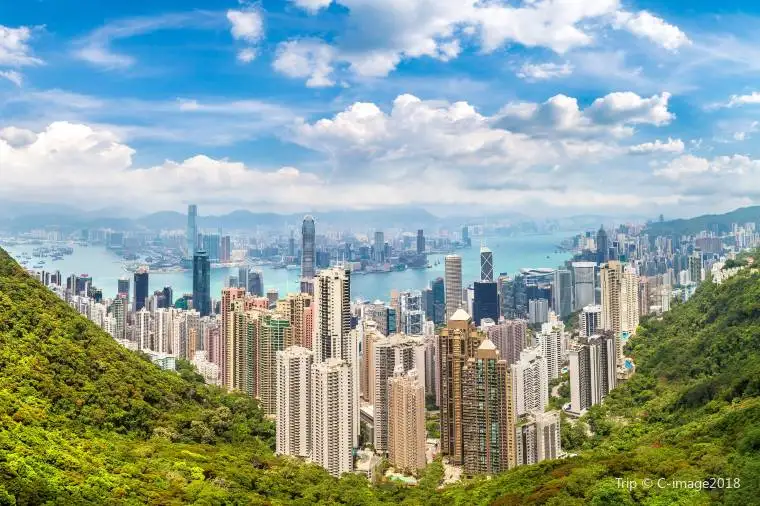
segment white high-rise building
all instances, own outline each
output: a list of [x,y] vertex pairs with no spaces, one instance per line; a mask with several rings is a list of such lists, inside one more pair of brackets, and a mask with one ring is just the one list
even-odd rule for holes
[[580,321],[581,335],[585,337],[590,337],[598,333],[598,330],[601,330],[601,317],[602,309],[601,305],[589,305],[584,307],[579,317]]
[[534,347],[521,351],[519,360],[512,366],[513,395],[516,415],[520,416],[533,411],[544,411],[549,402],[549,394],[547,366],[545,358],[541,354],[540,347]]
[[569,357],[569,368],[571,399],[570,411],[575,414],[580,415],[593,405],[601,403],[602,401],[617,384],[616,367],[616,352],[615,341],[612,337],[600,336],[590,338],[588,344],[579,345],[570,350]]
[[309,457],[312,449],[312,370],[314,355],[312,351],[302,347],[294,346],[277,352],[276,446],[276,454]]
[[562,454],[560,432],[560,419],[558,410],[548,412],[536,412],[530,413],[525,422],[516,429],[517,465],[523,465],[535,464],[544,460],[559,458]]
[[399,295],[399,305],[400,305],[402,332],[409,335],[421,335],[423,332],[423,326],[425,322],[425,313],[422,306],[422,292],[418,290],[402,292]]
[[548,323],[542,324],[542,330],[539,336],[539,343],[541,347],[541,353],[546,360],[548,380],[559,378],[561,371],[563,361],[563,350],[564,324],[560,323]]
[[140,350],[147,350],[158,351],[154,349],[154,342],[151,321],[152,321],[151,316],[147,309],[143,308],[135,314],[136,322],[136,328],[138,345]]
[[531,299],[529,302],[529,320],[531,324],[542,324],[548,322],[549,310],[548,299]]
[[328,358],[327,360],[314,364],[312,368],[312,441],[311,460],[326,469],[331,475],[338,477],[344,473],[351,472],[353,463],[352,456],[354,446],[354,429],[352,414],[354,410],[352,393],[353,383],[351,367],[346,361],[335,358]]
[[444,281],[445,293],[446,315],[447,320],[462,306],[463,300],[462,273],[462,258],[457,255],[447,255],[445,258],[445,276]]
[[331,268],[320,271],[315,279],[314,292],[315,313],[314,334],[312,342],[315,355],[315,362],[320,362],[332,358],[339,358],[353,364],[354,360],[350,337],[351,325],[350,292],[350,271],[339,268]]

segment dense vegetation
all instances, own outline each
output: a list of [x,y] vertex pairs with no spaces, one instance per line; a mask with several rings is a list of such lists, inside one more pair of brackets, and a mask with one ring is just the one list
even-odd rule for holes
[[726,233],[731,231],[731,227],[733,223],[737,223],[742,224],[750,222],[756,223],[760,222],[760,206],[752,206],[737,209],[728,213],[716,215],[709,214],[687,219],[680,219],[649,223],[646,228],[646,231],[651,237],[673,235],[694,235],[702,231],[706,230],[718,233]]
[[[444,470],[439,462],[428,467],[417,488],[388,483],[372,487],[364,478],[355,475],[336,480],[315,466],[275,457],[272,452],[273,425],[264,419],[254,401],[205,386],[185,363],[178,374],[163,372],[138,354],[125,350],[32,279],[0,249],[0,504],[334,504],[469,505],[474,504],[629,505],[756,504],[760,493],[760,273],[746,270],[720,286],[705,283],[690,302],[677,305],[661,319],[648,319],[630,344],[639,372],[580,421],[563,429],[563,442],[578,456],[519,468],[491,479],[476,479],[438,490]],[[642,487],[642,478],[702,480],[712,477],[740,478],[740,488],[703,490]],[[619,487],[616,478],[639,479],[637,488]]]

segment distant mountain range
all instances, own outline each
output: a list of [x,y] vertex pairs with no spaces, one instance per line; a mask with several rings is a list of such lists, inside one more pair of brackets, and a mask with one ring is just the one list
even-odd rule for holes
[[756,223],[760,223],[760,206],[751,206],[737,209],[728,213],[720,214],[711,214],[703,215],[688,219],[681,219],[658,222],[654,222],[647,225],[647,230],[649,234],[653,236],[662,235],[693,235],[705,230],[721,233],[729,232],[733,223],[745,224],[749,222]]

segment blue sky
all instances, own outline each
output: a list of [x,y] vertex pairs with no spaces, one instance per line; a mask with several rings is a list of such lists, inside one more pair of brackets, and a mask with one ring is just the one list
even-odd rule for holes
[[480,214],[518,211],[543,217],[587,213],[688,215],[754,204],[760,200],[760,153],[754,141],[760,134],[760,44],[760,7],[755,2],[568,0],[266,0],[257,2],[30,0],[0,3],[0,197],[73,204],[86,208],[180,209],[190,201],[211,212],[241,208],[282,212],[415,205],[440,214]]

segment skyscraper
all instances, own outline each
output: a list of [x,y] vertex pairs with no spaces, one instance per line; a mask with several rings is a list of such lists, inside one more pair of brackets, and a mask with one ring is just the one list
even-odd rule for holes
[[454,314],[462,305],[463,298],[462,283],[462,258],[457,255],[447,255],[445,258],[445,292],[446,318],[450,319]]
[[598,330],[601,330],[601,319],[602,309],[601,305],[588,305],[583,308],[579,316],[579,319],[581,335],[585,337],[590,337],[598,333]]
[[426,241],[424,236],[424,232],[421,228],[417,231],[416,244],[416,248],[417,254],[421,254],[425,253],[426,247]]
[[700,250],[695,250],[688,258],[689,279],[692,283],[699,284],[702,282],[703,265],[702,254]]
[[381,231],[376,231],[374,237],[374,260],[376,263],[380,263],[384,262],[385,258],[385,246],[384,233]]
[[249,270],[248,275],[248,282],[246,286],[248,293],[254,296],[260,297],[264,295],[264,291],[263,272],[256,270]]
[[463,403],[464,471],[468,474],[492,474],[502,472],[514,466],[516,461],[514,436],[515,432],[515,417],[512,394],[512,387],[508,364],[501,357],[493,342],[486,338],[479,346],[474,357],[468,359],[462,372],[463,390]]
[[401,328],[401,332],[410,335],[421,335],[425,318],[425,312],[423,308],[422,292],[418,290],[400,292],[399,298],[399,304]]
[[571,412],[580,415],[593,405],[601,403],[602,401],[617,384],[616,369],[616,359],[617,355],[614,338],[609,335],[596,336],[589,339],[587,344],[577,345],[569,351],[569,365]]
[[436,325],[444,324],[446,321],[446,295],[444,279],[439,277],[431,281],[431,286],[433,302],[433,320]]
[[263,412],[268,415],[277,415],[277,353],[284,349],[284,344],[289,338],[290,329],[289,322],[285,317],[267,312],[260,317],[260,332],[258,342],[257,365],[257,378],[258,394]]
[[596,262],[573,262],[572,265],[574,277],[574,310],[578,310],[586,306],[595,304],[596,286],[596,276],[595,272],[596,266]]
[[635,333],[639,320],[639,305],[638,300],[639,282],[638,277],[633,270],[618,261],[611,261],[600,268],[600,277],[602,305],[601,321],[602,328],[611,331],[616,336],[621,332]]
[[548,403],[549,384],[546,361],[541,354],[540,346],[521,351],[520,358],[512,367],[513,392],[516,416],[519,416],[534,411],[543,411]]
[[313,361],[313,352],[303,347],[293,346],[277,353],[277,388],[276,451],[277,455],[289,455],[301,457],[310,457],[312,441],[312,394],[311,390],[312,384],[311,376]]
[[197,205],[188,205],[186,238],[187,244],[186,258],[189,260],[193,259],[195,251],[198,249],[198,244],[197,209]]
[[352,417],[355,412],[351,393],[353,384],[351,367],[346,361],[336,358],[330,358],[312,365],[312,441],[311,460],[324,468],[332,475],[338,477],[344,473],[351,472],[353,463],[352,455],[354,446],[354,421]]
[[117,289],[117,295],[122,294],[126,296],[127,301],[129,300],[130,288],[130,281],[128,277],[123,277],[118,280]]
[[210,263],[208,255],[205,251],[196,251],[193,258],[193,308],[199,312],[201,316],[209,316],[211,312],[210,279]]
[[480,280],[483,281],[494,282],[493,265],[493,254],[491,250],[487,247],[483,246],[480,251],[480,255],[481,275]]
[[388,411],[389,407],[388,390],[388,379],[393,377],[395,371],[407,372],[415,369],[424,379],[424,340],[420,337],[413,337],[400,334],[395,334],[388,337],[382,338],[374,342],[372,354],[374,378],[374,446],[376,451],[385,453],[388,449]]
[[609,251],[609,242],[607,234],[603,227],[601,225],[596,237],[597,255],[597,262],[600,264],[606,263],[610,260]]
[[284,344],[286,347],[291,346],[298,346],[311,349],[312,345],[313,323],[313,300],[311,295],[302,293],[290,294],[283,300],[277,301],[277,312],[286,316],[289,321],[292,332],[292,342]]
[[388,379],[388,434],[387,439],[389,460],[392,465],[406,472],[416,472],[426,466],[425,443],[426,438],[425,417],[425,389],[416,370],[405,372],[399,363],[394,372],[394,376]]
[[534,464],[547,459],[557,459],[561,453],[560,426],[559,412],[555,411],[548,412],[534,412],[528,415],[526,420],[518,427],[516,435],[517,465],[525,465]]
[[314,299],[316,312],[315,319],[315,338],[313,344],[315,355],[315,362],[321,362],[331,357],[343,359],[352,364],[354,363],[351,357],[352,351],[349,336],[351,328],[350,293],[350,271],[338,268],[332,268],[321,271],[315,281]]
[[134,274],[134,280],[135,300],[134,311],[137,312],[145,307],[149,292],[149,273],[147,267],[144,266],[139,268]]
[[572,279],[571,272],[565,269],[557,269],[554,273],[554,277],[552,285],[552,307],[554,311],[560,318],[564,318],[572,313],[573,309],[573,303],[572,299],[573,293]]
[[315,234],[315,222],[312,216],[308,215],[303,219],[302,230],[302,248],[301,271],[301,278],[308,280],[314,279],[315,273],[316,258]]
[[493,326],[488,328],[486,332],[489,338],[495,345],[500,352],[502,358],[506,360],[509,365],[513,364],[519,360],[520,354],[525,348],[527,344],[527,320],[506,320],[500,322]]
[[439,336],[440,408],[441,440],[441,453],[448,456],[452,465],[462,465],[464,452],[463,427],[463,394],[462,370],[468,359],[474,357],[477,349],[483,340],[483,334],[477,330],[470,316],[462,309],[458,309],[453,314]]
[[461,235],[462,237],[462,243],[466,246],[471,246],[471,241],[469,233],[469,229],[467,225],[466,225],[462,227]]
[[234,335],[235,335],[232,318],[234,309],[233,305],[236,301],[245,297],[245,290],[237,288],[225,288],[222,290],[221,313],[220,346],[219,353],[219,366],[222,379],[222,383],[226,388],[231,389],[236,388],[235,362],[240,362],[235,360],[236,347],[234,345],[235,340]]
[[559,378],[563,361],[562,356],[564,333],[564,324],[560,322],[556,324],[550,323],[543,323],[541,332],[538,337],[542,355],[546,360],[548,380],[551,380]]
[[473,315],[473,319],[476,325],[480,326],[483,319],[489,318],[495,322],[499,321],[499,305],[498,288],[496,282],[490,281],[475,281],[474,286]]

